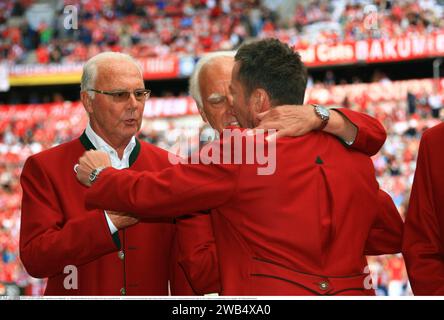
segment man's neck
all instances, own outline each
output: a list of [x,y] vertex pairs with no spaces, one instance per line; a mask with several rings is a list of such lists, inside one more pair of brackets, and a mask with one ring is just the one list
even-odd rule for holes
[[94,133],[99,137],[107,144],[111,147],[116,151],[119,158],[120,159],[122,159],[125,149],[130,142],[131,141],[131,137],[128,139],[124,139],[112,137],[107,136],[104,132],[104,131],[100,129],[101,128],[94,125],[94,124],[90,122],[90,126],[93,132]]

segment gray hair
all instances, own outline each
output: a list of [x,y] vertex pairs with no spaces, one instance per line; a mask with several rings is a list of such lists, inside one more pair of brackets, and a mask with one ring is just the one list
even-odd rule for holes
[[203,105],[202,96],[201,96],[199,80],[199,75],[203,67],[208,64],[212,62],[215,58],[222,57],[229,57],[234,58],[236,52],[232,51],[217,51],[210,53],[206,54],[200,58],[194,69],[189,81],[189,93],[195,101],[198,108],[202,111]]
[[[89,59],[84,65],[80,84],[81,92],[85,91],[85,92],[89,89],[94,88],[97,75],[98,65],[104,61],[110,59],[122,59],[130,62],[137,66],[140,71],[141,75],[143,75],[143,71],[141,66],[138,61],[131,56],[130,55],[118,52],[102,52]],[[88,91],[89,96],[93,99],[95,95],[94,92]]]

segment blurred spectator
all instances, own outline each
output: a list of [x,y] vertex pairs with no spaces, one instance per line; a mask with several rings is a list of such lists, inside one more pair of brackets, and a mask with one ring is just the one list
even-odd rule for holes
[[441,96],[437,94],[433,94],[428,97],[428,103],[431,109],[432,115],[435,118],[439,118],[440,111],[442,107],[442,100]]
[[413,94],[409,92],[407,94],[408,112],[410,114],[414,114],[416,111],[416,96]]
[[328,86],[335,85],[336,82],[335,79],[334,73],[330,70],[329,69],[326,73],[324,80],[324,84]]
[[405,265],[401,255],[400,254],[392,257],[387,262],[387,267],[389,275],[388,294],[390,296],[403,296],[407,286]]

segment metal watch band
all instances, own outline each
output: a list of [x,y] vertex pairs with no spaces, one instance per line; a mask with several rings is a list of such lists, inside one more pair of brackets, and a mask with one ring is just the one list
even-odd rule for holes
[[314,108],[314,111],[317,117],[321,119],[322,121],[321,125],[315,130],[321,131],[327,126],[329,119],[329,115],[323,115],[320,110],[322,108],[326,110],[329,110],[317,104],[312,104]]
[[97,179],[97,178],[102,170],[106,168],[102,166],[97,168],[96,168],[90,173],[89,178],[90,183],[93,184]]

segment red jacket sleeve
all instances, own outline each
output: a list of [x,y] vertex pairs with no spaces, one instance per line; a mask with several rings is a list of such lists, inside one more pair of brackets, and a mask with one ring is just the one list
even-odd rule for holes
[[442,234],[440,234],[439,223],[433,201],[433,190],[431,180],[432,174],[429,159],[430,150],[427,141],[427,133],[426,131],[420,144],[416,171],[412,188],[406,220],[405,230],[403,242],[403,252],[409,277],[414,295],[444,295],[444,250],[442,246]]
[[191,284],[194,291],[199,294],[218,293],[221,291],[219,272],[218,260],[215,241],[210,214],[208,213],[197,214],[189,215],[178,218],[176,222],[177,230],[177,235],[179,246],[179,262]]
[[209,165],[197,164],[178,164],[158,172],[136,172],[128,170],[119,170],[112,168],[107,168],[101,172],[97,180],[86,193],[86,204],[87,208],[107,209],[122,212],[130,212],[142,218],[147,217],[173,217],[218,207],[229,201],[234,194],[237,184],[239,165],[213,164]]
[[193,296],[199,294],[194,291],[182,267],[179,263],[180,255],[179,244],[178,240],[177,225],[175,231],[175,236],[170,258],[172,263],[170,265],[170,287],[171,295],[178,296],[176,295],[185,296]]
[[390,196],[382,190],[379,190],[378,196],[379,206],[378,214],[376,220],[371,229],[366,243],[365,254],[368,255],[372,255],[395,254],[401,252],[403,231],[404,224],[398,211]]
[[92,261],[105,254],[119,250],[114,243],[103,211],[96,211],[68,220],[58,205],[59,194],[43,169],[43,165],[32,157],[26,161],[21,177],[21,184],[23,191],[20,239],[20,257],[27,271],[31,276],[39,278],[50,277],[63,272],[65,266],[70,265],[78,266]]
[[380,122],[374,118],[366,114],[358,112],[345,108],[340,108],[336,109],[333,109],[340,113],[344,116],[350,121],[358,128],[358,132],[355,140],[351,147],[356,150],[364,153],[370,156],[374,155],[380,150],[386,139],[386,132],[384,128]]

